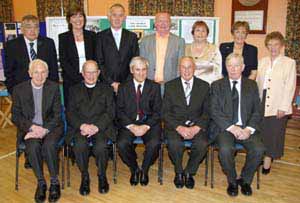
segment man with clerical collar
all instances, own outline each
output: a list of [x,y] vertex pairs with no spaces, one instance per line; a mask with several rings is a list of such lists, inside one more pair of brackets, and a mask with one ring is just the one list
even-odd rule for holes
[[[167,141],[169,155],[174,166],[175,174],[174,183],[177,188],[181,188],[184,186],[189,189],[193,189],[195,184],[193,176],[197,174],[196,173],[202,160],[206,154],[208,145],[207,130],[209,119],[209,104],[208,106],[210,89],[208,83],[198,78],[194,77],[195,68],[195,64],[192,57],[184,56],[179,60],[179,68],[180,76],[170,81],[165,84],[165,91],[163,101],[162,116],[165,127],[165,134]],[[188,162],[184,169],[182,165],[184,150],[185,148],[183,140],[190,140],[192,144]]]
[[108,158],[107,143],[108,139],[111,138],[113,130],[113,122],[115,111],[113,97],[113,89],[109,86],[98,81],[100,71],[96,62],[92,60],[88,60],[83,65],[82,74],[84,81],[70,88],[69,103],[67,111],[67,121],[70,126],[66,141],[69,143],[73,140],[74,144],[73,148],[75,156],[75,159],[81,173],[81,183],[79,191],[81,195],[88,195],[90,192],[90,179],[88,170],[89,160],[89,152],[90,146],[92,143],[92,150],[96,160],[98,180],[98,189],[99,193],[107,193],[109,190],[109,185],[106,176],[106,171]]
[[25,142],[25,144],[29,162],[37,179],[37,186],[35,194],[35,202],[45,202],[47,186],[43,171],[43,160],[45,160],[49,169],[50,179],[50,185],[48,198],[49,202],[56,202],[60,197],[60,187],[58,177],[59,168],[58,165],[58,157],[57,144],[63,133],[63,124],[61,120],[61,103],[59,87],[57,83],[47,80],[48,74],[48,67],[47,63],[39,59],[36,59],[30,62],[28,73],[31,79],[15,86],[13,93],[12,119],[17,127],[17,143]]
[[[130,63],[130,68],[133,79],[121,84],[117,96],[117,120],[120,127],[117,142],[119,154],[123,161],[129,168],[131,172],[130,183],[133,186],[139,183],[143,186],[147,185],[149,181],[149,177],[148,174],[150,166],[154,163],[158,156],[158,152],[160,144],[161,130],[161,98],[160,85],[146,78],[149,64],[145,58],[139,56],[132,59]],[[144,159],[141,167],[138,166],[137,157],[133,141],[139,136],[143,141],[145,145]]]
[[[215,141],[219,148],[219,157],[221,165],[227,177],[228,186],[227,189],[228,196],[238,196],[238,185],[240,185],[242,194],[249,196],[252,195],[251,185],[255,171],[261,162],[265,150],[259,132],[259,126],[262,117],[258,88],[256,82],[247,78],[241,76],[245,66],[243,58],[240,54],[232,53],[226,59],[226,65],[228,76],[212,83],[211,90],[211,114],[212,122],[210,125],[210,135],[213,141]],[[241,173],[239,180],[235,168],[235,144],[237,143],[243,145],[247,152],[246,161]]]

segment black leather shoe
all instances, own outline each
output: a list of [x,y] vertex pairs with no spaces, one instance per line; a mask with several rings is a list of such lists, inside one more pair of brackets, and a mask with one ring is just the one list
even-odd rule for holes
[[242,180],[241,178],[237,180],[237,182],[241,187],[241,193],[246,196],[251,196],[252,194],[252,189],[250,185],[250,184],[244,182],[243,179]]
[[99,193],[103,194],[108,193],[109,189],[109,184],[108,184],[106,176],[99,176],[98,181],[98,189]]
[[229,183],[227,189],[227,193],[228,195],[233,197],[238,195],[238,185],[235,183]]
[[149,178],[148,173],[143,173],[145,172],[141,171],[140,176],[140,184],[143,186],[147,186],[149,182]]
[[184,184],[184,180],[183,173],[176,173],[174,180],[174,185],[175,183],[176,188],[183,188]]
[[262,168],[262,174],[266,175],[270,173],[271,167],[267,169],[266,170],[263,166]]
[[195,184],[195,182],[193,176],[187,173],[185,176],[185,184],[186,188],[191,189],[193,189]]
[[89,194],[90,192],[90,181],[89,177],[82,177],[81,182],[80,188],[79,191],[81,195],[85,196]]
[[35,202],[37,203],[41,203],[45,201],[46,199],[46,192],[47,188],[46,184],[38,184],[36,189],[35,196]]
[[49,192],[48,201],[52,203],[53,202],[57,202],[59,199],[61,195],[60,186],[59,184],[51,184],[49,190]]
[[140,173],[138,168],[137,170],[135,170],[132,174],[131,172],[130,183],[132,186],[136,186],[139,182],[139,175]]
[[31,169],[32,167],[30,163],[29,162],[28,158],[26,157],[25,156],[25,160],[24,167],[26,169]]

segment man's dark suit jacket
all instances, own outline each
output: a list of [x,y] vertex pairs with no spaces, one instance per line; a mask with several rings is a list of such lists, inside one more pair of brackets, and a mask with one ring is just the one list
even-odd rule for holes
[[[69,87],[75,84],[80,83],[83,79],[81,74],[79,71],[79,58],[73,33],[72,31],[68,31],[63,33],[59,34],[59,59],[62,70],[62,74],[64,82]],[[91,31],[84,30],[83,32],[85,52],[86,60],[95,60],[96,40],[96,33],[95,33]]]
[[[32,120],[33,120],[35,114],[33,94],[32,89],[31,80],[28,80],[19,84],[14,88],[13,95],[12,120],[18,129],[18,135],[17,133],[18,142],[22,140],[24,136],[28,133],[30,128],[33,124]],[[47,129],[51,132],[55,132],[54,134],[57,136],[61,136],[63,131],[63,124],[61,118],[61,103],[59,87],[57,83],[47,80],[45,81],[43,88],[42,109],[43,127]]]
[[122,30],[122,33],[119,50],[118,50],[110,27],[107,29],[102,31],[97,34],[96,58],[102,72],[100,76],[106,83],[110,84],[114,82],[123,82],[127,80],[130,75],[130,71],[129,64],[132,58],[139,55],[139,49],[138,42],[136,34],[125,29]]
[[209,120],[209,94],[210,88],[208,83],[198,78],[194,77],[193,87],[192,88],[190,100],[190,104],[187,105],[184,91],[183,86],[181,81],[181,77],[179,77],[170,81],[165,84],[165,92],[163,102],[163,109],[162,111],[163,115],[163,119],[166,131],[175,131],[176,127],[180,125],[185,126],[185,122],[189,120],[193,122],[196,125],[200,127],[202,132],[206,132]]
[[88,124],[92,124],[96,125],[99,129],[99,133],[105,133],[105,136],[113,138],[113,120],[115,116],[115,109],[113,97],[113,91],[111,87],[102,83],[97,83],[92,93],[91,98],[89,98],[87,89],[84,82],[71,86],[70,90],[69,101],[69,105],[67,111],[67,118],[68,124],[71,128],[69,130],[66,142],[70,142],[73,136],[80,135],[80,126],[85,123]]
[[[230,80],[226,77],[212,83],[211,88],[211,117],[213,121],[210,126],[210,137],[212,141],[217,137],[219,133],[223,132],[229,127],[235,124],[232,122],[233,114],[232,102],[231,91]],[[259,130],[258,126],[259,126],[261,119],[261,108],[257,85],[255,81],[242,77],[241,84],[241,102],[240,100],[241,117],[244,129],[247,126],[254,128],[257,132]]]
[[[161,123],[161,107],[162,103],[161,94],[161,89],[159,84],[147,79],[146,78],[144,85],[140,102],[140,108],[142,109],[145,116],[145,120],[142,123],[150,126],[151,127]],[[121,85],[118,92],[117,99],[117,115],[118,121],[122,128],[126,128],[127,125],[132,124],[136,122],[137,115],[136,92],[133,79],[131,79]]]
[[[22,82],[30,79],[28,72],[29,65],[30,61],[30,56],[27,50],[25,40],[23,34],[15,39],[8,41],[5,46],[5,59],[4,72],[6,79],[5,83],[7,87],[10,94],[12,94],[13,87],[18,84]],[[37,58],[45,61],[48,65],[49,72],[48,79],[55,81],[59,81],[58,72],[58,68],[56,51],[54,41],[50,38],[39,36],[37,40]]]
[[[249,44],[245,43],[243,47],[242,55],[243,55],[245,67],[243,73],[241,74],[245,77],[249,77],[249,74],[250,76],[252,70],[257,70],[258,62],[257,52],[257,47],[254,46]],[[226,67],[226,57],[233,52],[234,46],[234,42],[230,42],[226,43],[221,43],[220,46],[220,50],[222,57],[222,72],[223,76],[227,76],[228,75]]]

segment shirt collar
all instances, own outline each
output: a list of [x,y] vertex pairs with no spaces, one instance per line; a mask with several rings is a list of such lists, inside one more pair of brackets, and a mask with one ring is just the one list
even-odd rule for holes
[[37,43],[37,39],[36,39],[33,41],[28,40],[24,35],[24,39],[27,45],[28,44],[29,46],[29,43],[33,42],[35,46]]
[[121,28],[118,30],[116,30],[111,27],[112,34],[115,35],[117,32],[121,37],[122,32],[122,28]]
[[241,78],[243,77],[238,78],[240,79],[234,80],[229,78],[231,84],[233,81],[237,81],[238,84],[242,83],[241,82]]
[[194,78],[193,76],[189,81],[184,80],[181,76],[181,80],[184,85],[186,83],[184,82],[189,82],[191,86],[193,84]]
[[137,85],[141,85],[141,88],[143,88],[145,81],[141,82],[143,83],[138,82],[134,79],[133,79],[135,87],[136,88],[139,86]]

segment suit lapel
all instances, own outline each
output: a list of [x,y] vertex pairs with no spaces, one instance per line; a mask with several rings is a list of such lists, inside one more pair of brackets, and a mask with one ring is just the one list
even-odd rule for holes
[[[166,67],[166,63],[168,63],[170,55],[171,55],[172,51],[172,45],[174,45],[173,42],[174,44],[173,39],[173,37],[170,32],[168,39],[168,42],[165,56],[164,67]],[[167,75],[169,70],[166,70],[166,68],[164,68],[164,77],[165,79]]]
[[75,58],[79,58],[78,53],[76,46],[76,44],[74,36],[72,31],[70,31],[69,37],[68,41],[69,40],[68,44],[70,45],[70,50],[72,51],[69,51],[73,54],[75,54]]
[[27,49],[26,43],[23,35],[21,38],[21,42],[20,47],[21,45],[21,50],[24,54],[24,55],[28,56],[26,58],[26,60],[29,65],[30,61],[30,56]]
[[[184,106],[187,106],[187,104],[185,96],[184,88],[181,81],[181,77],[180,76],[177,80],[176,90],[173,90],[178,93],[178,97],[181,101],[182,104],[184,104]],[[178,90],[180,91],[177,91]]]
[[144,83],[144,85],[141,97],[141,103],[143,103],[145,99],[145,97],[146,99],[151,89],[150,86],[149,81],[146,79]]
[[37,58],[41,58],[42,53],[41,52],[42,48],[44,45],[43,41],[40,36],[39,36],[37,40]]
[[228,105],[227,105],[229,109],[230,114],[232,115],[233,113],[232,104],[233,106],[232,101],[232,97],[230,81],[228,77],[226,77],[226,79],[224,81],[223,90],[225,93],[225,103],[227,100]]
[[50,92],[49,91],[47,87],[48,87],[48,82],[46,81],[43,86],[42,95],[42,115],[43,121],[45,120],[47,105],[48,105],[48,101],[47,99]]
[[[119,51],[116,44],[115,40],[112,33],[111,28],[109,28],[107,33],[108,39],[111,41],[106,44],[110,44],[109,43],[113,44],[113,46],[115,50],[115,51],[119,53]],[[122,37],[123,33],[122,32],[120,46],[121,48]]]
[[28,91],[26,95],[27,96],[28,94],[28,99],[29,109],[30,107],[29,111],[31,114],[32,118],[34,118],[34,113],[35,115],[34,108],[34,104],[33,93],[32,89],[31,80],[26,81],[28,82],[27,85],[28,85],[27,87],[27,91]]
[[246,109],[247,103],[246,105],[247,101],[247,92],[249,92],[248,87],[243,77],[242,76],[241,85],[241,103],[240,101],[241,108],[240,106],[241,111],[241,115],[242,123],[245,124],[246,120],[246,116],[247,114]]
[[[197,80],[194,76],[194,80],[192,88],[190,95],[190,99],[189,106],[193,105],[194,104],[193,100],[194,101],[196,97],[195,95],[197,94],[197,89],[195,88],[199,86],[197,85],[198,81]],[[198,94],[200,93],[199,91]]]

